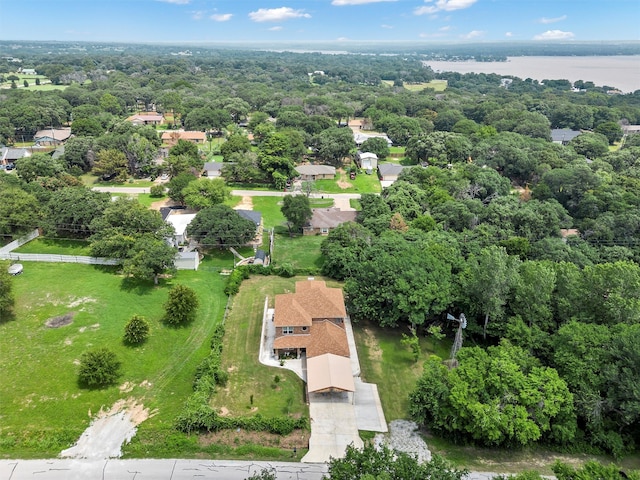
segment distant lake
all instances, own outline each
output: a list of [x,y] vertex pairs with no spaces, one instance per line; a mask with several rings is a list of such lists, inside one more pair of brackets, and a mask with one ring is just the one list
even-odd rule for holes
[[429,66],[435,71],[449,71],[463,73],[491,73],[514,76],[523,79],[529,78],[540,81],[547,79],[553,80],[566,79],[573,83],[578,80],[591,81],[597,86],[608,86],[617,88],[626,93],[633,92],[640,89],[640,56],[528,56],[524,57],[508,57],[507,62],[443,61],[424,61],[423,63]]

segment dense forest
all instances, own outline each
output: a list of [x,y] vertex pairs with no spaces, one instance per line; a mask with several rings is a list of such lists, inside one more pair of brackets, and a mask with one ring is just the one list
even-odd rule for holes
[[[369,129],[385,133],[403,153],[404,169],[398,181],[378,195],[363,194],[357,222],[341,225],[324,240],[322,274],[343,281],[350,316],[421,335],[435,325],[447,333],[456,330],[446,314],[466,315],[463,347],[446,363],[433,357],[411,397],[411,416],[434,431],[458,441],[495,446],[516,446],[543,442],[575,450],[600,450],[620,456],[637,449],[640,432],[640,134],[624,135],[623,126],[640,124],[640,90],[628,95],[612,94],[585,79],[574,84],[559,78],[542,82],[482,74],[435,73],[421,63],[422,55],[325,55],[314,53],[216,50],[177,56],[170,47],[128,47],[122,51],[90,49],[76,53],[66,48],[53,55],[37,49],[14,49],[10,54],[65,89],[47,91],[13,88],[0,90],[0,143],[11,145],[30,141],[39,129],[70,125],[73,134],[59,157],[39,152],[16,162],[16,175],[0,175],[0,231],[7,239],[39,226],[57,237],[91,238],[95,253],[113,253],[114,247],[133,259],[139,246],[111,241],[117,236],[137,234],[166,257],[166,249],[160,247],[163,225],[125,201],[110,205],[107,197],[80,187],[79,175],[90,172],[113,180],[169,174],[169,196],[200,209],[199,198],[217,194],[194,182],[208,154],[223,155],[227,180],[281,188],[293,175],[293,167],[304,160],[348,167],[357,149],[350,130],[339,125],[358,116]],[[123,119],[139,111],[165,113],[171,127],[208,132],[204,153],[180,141],[163,164],[156,163],[161,142],[155,126],[134,126]],[[551,142],[551,129],[570,129],[581,133],[565,145]],[[445,92],[404,87],[437,79],[448,81]],[[4,81],[16,67],[7,54],[0,61],[0,75]],[[387,146],[372,141],[366,148],[388,158]],[[125,226],[123,219],[136,217],[140,223]],[[153,267],[154,276],[166,267],[166,261]]]

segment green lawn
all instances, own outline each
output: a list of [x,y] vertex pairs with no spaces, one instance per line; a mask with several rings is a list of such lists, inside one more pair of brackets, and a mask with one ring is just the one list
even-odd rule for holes
[[[416,381],[422,373],[422,365],[429,355],[434,354],[433,344],[430,340],[424,337],[420,339],[422,354],[418,362],[414,362],[409,348],[401,345],[402,333],[410,334],[407,328],[385,329],[368,322],[366,323],[354,323],[354,332],[364,381],[377,384],[383,408],[387,422],[397,419],[403,419],[408,418],[408,396],[415,386]],[[448,358],[450,344],[446,342],[436,345],[435,353],[443,358]]]
[[322,265],[323,260],[320,250],[320,245],[325,236],[315,235],[306,236],[298,235],[290,237],[285,227],[281,227],[276,229],[274,241],[274,250],[271,255],[272,264],[280,265],[287,263],[293,265],[294,268],[312,268],[319,269]]
[[154,182],[146,179],[131,179],[127,181],[122,183],[110,182],[103,182],[99,181],[98,177],[94,175],[86,173],[80,176],[80,179],[85,186],[118,187],[134,187],[138,188],[145,187],[149,187],[155,184]]
[[[14,290],[16,295],[15,318],[0,324],[0,370],[4,373],[0,386],[0,458],[33,458],[54,457],[76,440],[101,407],[109,408],[117,399],[133,397],[153,412],[153,416],[139,426],[139,438],[153,441],[135,454],[144,455],[159,443],[163,444],[170,456],[183,456],[183,447],[175,439],[181,436],[172,430],[173,421],[192,389],[193,376],[197,365],[208,352],[208,341],[214,327],[221,319],[227,299],[222,292],[224,278],[216,270],[204,268],[200,271],[180,271],[172,279],[162,279],[159,286],[125,280],[110,268],[70,264],[55,264],[24,262],[24,273],[14,278]],[[113,350],[122,362],[122,375],[117,385],[102,389],[80,388],[77,383],[77,362],[83,351],[103,345]],[[196,321],[187,327],[176,329],[166,327],[160,322],[169,287],[176,284],[185,284],[197,290],[200,306]],[[124,325],[135,314],[143,314],[151,324],[151,336],[144,345],[134,348],[123,346],[122,339]],[[74,313],[72,324],[56,328],[47,328],[44,323],[51,318]],[[166,445],[168,437],[174,438],[174,444]]]
[[265,229],[270,229],[283,224],[286,220],[281,211],[282,201],[282,197],[278,197],[252,196],[253,210],[261,212]]
[[318,193],[381,193],[381,188],[380,181],[375,173],[370,175],[360,172],[353,181],[351,180],[346,173],[342,172],[336,174],[337,178],[334,180],[315,180],[315,186]]
[[37,238],[29,242],[14,250],[17,253],[29,253],[48,254],[67,255],[90,256],[90,251],[89,242],[86,240],[57,239]]

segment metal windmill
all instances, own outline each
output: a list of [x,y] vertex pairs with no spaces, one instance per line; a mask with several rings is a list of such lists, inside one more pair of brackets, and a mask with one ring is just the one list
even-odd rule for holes
[[447,314],[447,320],[458,322],[458,327],[452,347],[450,357],[453,361],[458,351],[462,346],[463,341],[462,330],[466,328],[467,322],[465,315],[462,312],[459,317],[460,318],[455,318],[452,314]]

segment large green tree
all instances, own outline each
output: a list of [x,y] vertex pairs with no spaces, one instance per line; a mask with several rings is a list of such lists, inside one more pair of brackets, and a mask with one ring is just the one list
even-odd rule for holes
[[309,198],[305,195],[286,195],[283,200],[283,204],[281,208],[282,213],[287,220],[290,236],[301,231],[302,227],[305,226],[312,216],[312,211],[310,205]]
[[229,190],[226,186],[224,180],[217,178],[213,179],[205,178],[201,178],[190,182],[182,189],[181,193],[184,199],[184,203],[190,208],[195,209],[202,209],[223,203],[225,199],[229,197]]
[[218,204],[200,210],[187,228],[188,235],[196,240],[202,245],[206,247],[217,247],[221,248],[238,247],[244,245],[254,237],[256,233],[256,227],[255,223],[241,216],[234,210],[223,204]]
[[448,436],[468,440],[487,446],[525,446],[544,439],[566,445],[574,439],[577,428],[572,395],[556,370],[548,367],[542,367],[536,359],[519,348],[504,342],[499,345],[483,349],[479,347],[463,347],[457,354],[458,368],[449,369],[438,357],[432,356],[425,364],[423,373],[410,397],[410,413],[415,420],[435,431]]

